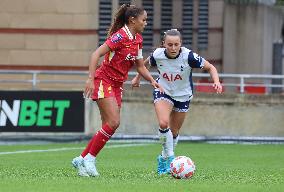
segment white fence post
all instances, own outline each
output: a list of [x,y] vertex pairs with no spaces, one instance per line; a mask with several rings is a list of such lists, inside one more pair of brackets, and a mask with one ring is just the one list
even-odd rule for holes
[[244,80],[244,76],[240,76],[240,93],[242,93],[243,95],[245,87]]

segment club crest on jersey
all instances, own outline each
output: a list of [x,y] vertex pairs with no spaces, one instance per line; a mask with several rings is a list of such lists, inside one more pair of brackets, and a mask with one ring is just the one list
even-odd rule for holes
[[175,74],[171,74],[163,73],[162,77],[168,81],[173,82],[171,81],[182,80],[182,76],[181,78],[180,74],[176,74],[175,76]]
[[118,42],[123,38],[121,34],[118,33],[118,34],[113,35],[111,38],[111,42],[116,43]]

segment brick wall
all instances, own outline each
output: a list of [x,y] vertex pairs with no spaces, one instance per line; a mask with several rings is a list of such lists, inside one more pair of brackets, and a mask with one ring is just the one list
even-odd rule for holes
[[[45,69],[55,68],[62,69],[80,69],[84,70],[88,67],[91,52],[98,47],[99,0],[0,0],[0,69],[7,68],[30,69],[38,68]],[[208,48],[203,50],[198,50],[197,41],[197,35],[198,25],[196,25],[198,13],[198,0],[194,0],[194,15],[193,44],[192,49],[210,61],[221,71],[222,71],[223,17],[223,0],[210,0],[209,5]],[[153,25],[153,42],[153,47],[158,46],[160,42],[161,24],[161,0],[154,0]],[[174,14],[172,26],[178,28],[182,27],[182,15],[180,11],[183,0],[175,0],[173,6],[173,14]],[[119,0],[112,0],[113,13],[115,13],[118,7]],[[137,5],[142,5],[142,0],[131,1]],[[145,49],[145,57],[149,55],[151,49]]]
[[72,66],[80,68],[88,65],[90,54],[97,46],[98,39],[97,35],[98,1],[80,0],[1,0],[0,5],[0,66],[46,66],[57,66],[61,67],[68,66]]

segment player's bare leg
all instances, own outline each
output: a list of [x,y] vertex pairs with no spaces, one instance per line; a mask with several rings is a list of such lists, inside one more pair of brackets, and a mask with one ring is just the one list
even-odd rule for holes
[[179,132],[182,126],[186,116],[187,112],[182,112],[172,111],[172,113],[170,115],[170,120],[169,124],[173,135],[173,147],[175,148],[178,142],[179,134]]
[[107,123],[113,130],[115,130],[119,127],[120,123],[120,109],[117,104],[116,99],[113,97],[108,97],[110,98],[105,98],[97,100],[97,104],[99,108],[102,121],[102,125],[103,124]]
[[119,127],[120,121],[120,110],[114,97],[108,97],[110,98],[105,98],[97,100],[97,102],[100,112],[102,121],[102,128],[96,133],[92,147],[91,147],[89,152],[84,158],[84,165],[88,174],[91,176],[98,176],[99,174],[97,171],[95,164],[96,158],[96,156],[104,146],[114,133],[117,128]]
[[168,172],[167,167],[167,163],[168,159],[174,157],[173,148],[173,137],[171,131],[169,127],[170,114],[172,110],[173,106],[170,102],[164,100],[160,100],[160,101],[155,102],[155,109],[159,125],[159,134],[160,140],[162,144],[162,155],[158,155],[158,174],[163,174]]

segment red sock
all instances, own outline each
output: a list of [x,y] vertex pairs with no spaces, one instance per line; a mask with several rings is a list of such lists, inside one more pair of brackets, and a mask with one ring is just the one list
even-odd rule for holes
[[95,134],[91,139],[88,144],[84,150],[81,154],[82,157],[84,157],[88,154],[94,140]]
[[110,127],[106,124],[105,123],[102,127],[95,135],[92,139],[92,144],[90,148],[89,153],[96,157],[97,155],[114,133],[115,131]]

